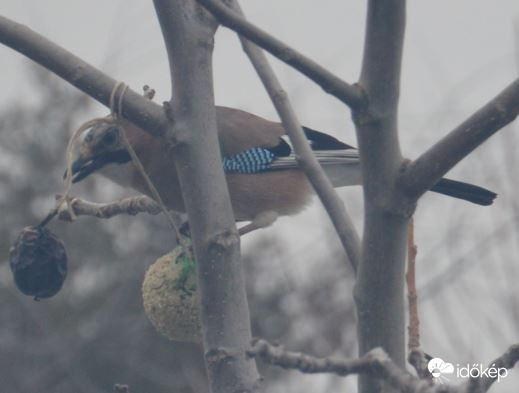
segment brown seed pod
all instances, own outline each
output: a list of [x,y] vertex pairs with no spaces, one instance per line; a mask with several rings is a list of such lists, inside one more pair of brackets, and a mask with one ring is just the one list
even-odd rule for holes
[[190,261],[184,254],[181,247],[177,247],[171,252],[159,258],[147,271],[142,286],[143,303],[146,314],[156,329],[171,340],[197,343],[201,343],[201,329],[199,309],[199,298],[196,288],[196,278],[194,261]]
[[65,279],[67,271],[67,256],[63,242],[47,228],[40,226],[35,227],[29,226],[23,229],[10,250],[10,266],[13,273],[15,283],[22,293],[30,296],[34,296],[35,300],[52,297],[60,290]]

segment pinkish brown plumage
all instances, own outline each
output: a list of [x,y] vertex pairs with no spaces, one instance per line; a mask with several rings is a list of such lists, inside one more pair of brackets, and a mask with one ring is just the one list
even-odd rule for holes
[[[284,138],[285,133],[282,125],[240,110],[223,107],[216,107],[219,142],[231,200],[236,220],[252,222],[239,230],[243,233],[270,225],[279,216],[296,214],[302,210],[311,199],[312,189],[304,174],[299,168],[291,147]],[[133,165],[120,135],[122,128],[112,124],[104,124],[86,131],[74,149],[75,159],[73,166],[74,181],[79,181],[94,172],[99,172],[117,183],[151,196],[145,181]],[[174,153],[163,141],[156,139],[130,122],[122,121],[126,136],[140,159],[146,171],[168,208],[181,212],[185,211],[175,166]],[[326,134],[304,127],[304,131],[320,163],[332,182],[337,187],[361,184],[360,164],[357,150]],[[492,203],[495,194],[480,187],[443,178],[432,190],[483,205]],[[225,160],[232,165],[225,166]]]

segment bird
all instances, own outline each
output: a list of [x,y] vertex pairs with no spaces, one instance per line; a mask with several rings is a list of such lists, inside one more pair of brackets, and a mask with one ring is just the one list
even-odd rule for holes
[[[271,121],[239,109],[216,106],[216,116],[222,164],[225,173],[235,220],[248,223],[239,229],[240,235],[271,225],[280,216],[290,216],[301,212],[310,202],[313,192],[310,184],[299,165],[282,123]],[[173,153],[164,143],[129,121],[122,118],[119,123],[102,123],[84,131],[77,140],[72,149],[72,182],[76,183],[96,172],[124,187],[128,187],[154,198],[144,178],[134,165],[121,134],[123,132],[139,158],[146,172],[168,209],[178,212],[185,212],[185,207],[176,170]],[[317,159],[335,187],[362,185],[359,150],[330,135],[304,126],[303,130]],[[481,205],[491,205],[498,194],[484,188],[464,182],[443,178],[429,190],[435,192]]]

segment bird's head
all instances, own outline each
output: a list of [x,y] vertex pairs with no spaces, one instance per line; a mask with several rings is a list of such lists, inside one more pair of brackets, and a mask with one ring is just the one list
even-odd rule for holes
[[122,136],[123,128],[116,124],[102,123],[91,128],[83,132],[77,139],[72,149],[72,158],[73,156],[72,169],[73,183],[79,182],[91,174],[109,166],[120,165],[125,165],[131,162],[131,158],[127,150]]

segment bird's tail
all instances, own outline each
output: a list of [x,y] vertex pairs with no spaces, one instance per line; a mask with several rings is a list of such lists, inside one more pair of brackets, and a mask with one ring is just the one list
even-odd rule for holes
[[[480,205],[487,206],[492,204],[497,194],[485,188],[464,182],[443,178],[429,190],[437,193],[471,202]],[[341,187],[361,184],[361,176],[360,165],[345,159],[341,164],[337,165],[337,161],[329,161],[321,162],[323,168],[335,187]]]
[[468,201],[476,204],[488,206],[492,204],[497,195],[497,194],[487,189],[471,184],[444,178],[431,188],[431,191]]
[[[360,163],[358,150],[349,148],[351,149],[321,150],[314,151],[317,158],[334,187],[342,187],[362,184]],[[498,194],[484,188],[471,184],[444,178],[432,187],[430,191],[457,198],[481,205],[491,205]],[[272,164],[270,168],[272,170],[288,169],[298,167],[295,157],[292,153],[290,156],[277,158]]]

